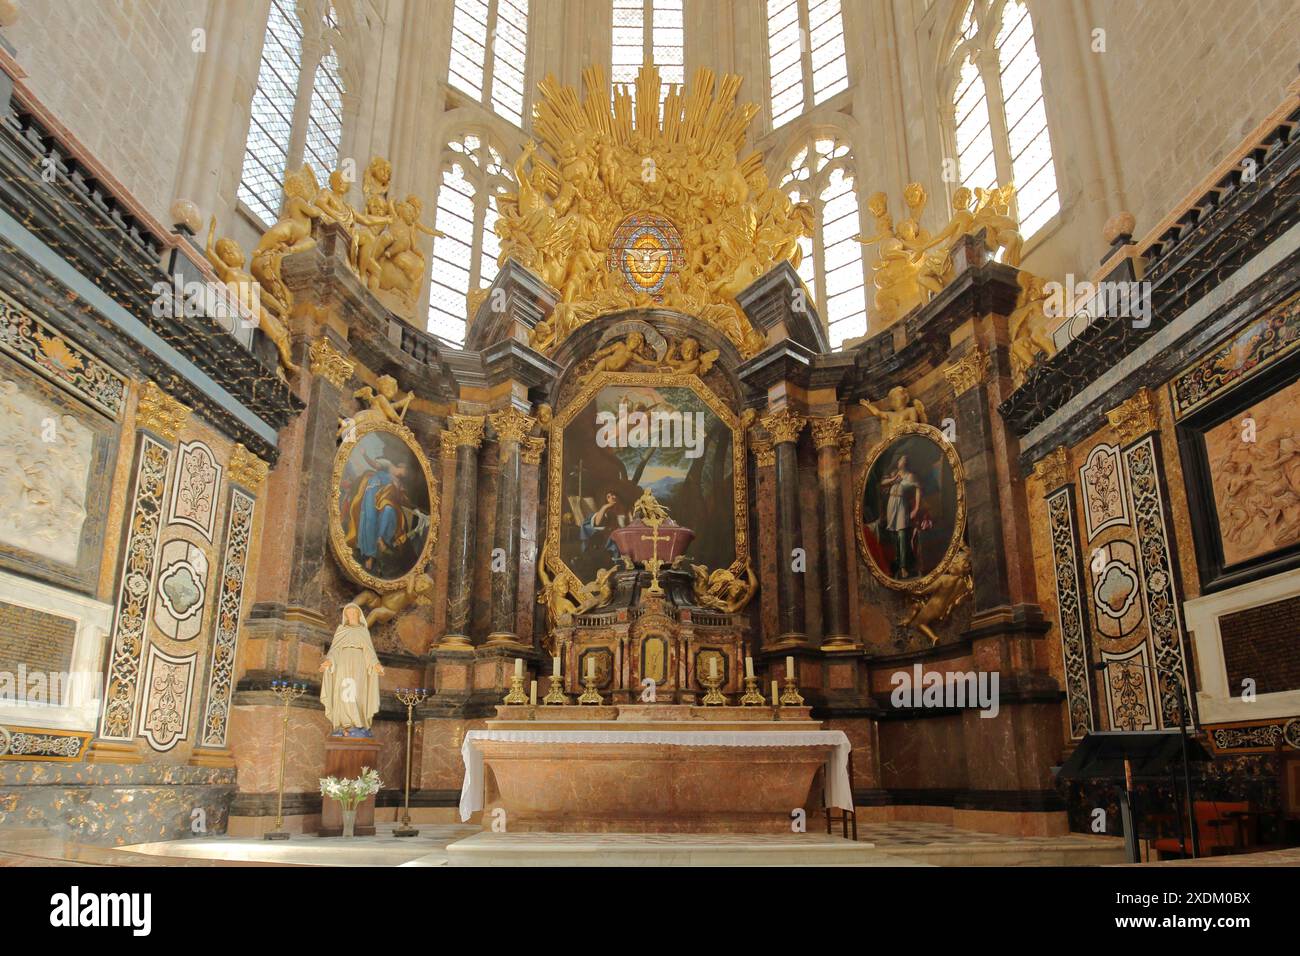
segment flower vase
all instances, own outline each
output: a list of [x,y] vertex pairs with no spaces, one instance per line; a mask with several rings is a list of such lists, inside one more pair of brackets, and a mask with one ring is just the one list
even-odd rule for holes
[[341,810],[343,827],[342,832],[342,837],[347,838],[351,838],[355,836],[354,831],[358,809],[356,808],[349,809],[345,808]]

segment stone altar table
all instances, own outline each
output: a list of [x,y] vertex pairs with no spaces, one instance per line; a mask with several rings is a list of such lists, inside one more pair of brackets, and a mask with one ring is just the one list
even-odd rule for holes
[[507,831],[673,833],[706,832],[789,832],[794,809],[814,815],[822,809],[821,788],[814,785],[822,770],[829,804],[851,810],[851,787],[847,770],[849,743],[843,732],[822,730],[819,722],[808,719],[809,708],[781,708],[781,719],[773,719],[772,708],[718,707],[655,704],[596,707],[498,707],[498,719],[466,735],[461,751],[466,768],[460,803],[462,820],[483,809],[483,826],[490,830],[495,811],[504,810]]

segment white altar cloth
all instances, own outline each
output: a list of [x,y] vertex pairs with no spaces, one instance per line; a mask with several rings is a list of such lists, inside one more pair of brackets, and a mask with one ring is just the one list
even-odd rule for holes
[[843,731],[651,731],[489,730],[472,730],[466,733],[461,750],[465,771],[459,805],[461,821],[467,821],[473,813],[483,808],[484,790],[483,755],[475,744],[480,740],[525,743],[572,743],[758,747],[834,746],[826,768],[828,806],[853,810],[851,783],[848,772],[848,757],[852,747]]

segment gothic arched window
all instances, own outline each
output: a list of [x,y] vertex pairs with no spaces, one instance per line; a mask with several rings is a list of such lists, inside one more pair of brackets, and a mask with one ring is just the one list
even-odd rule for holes
[[518,126],[522,125],[523,116],[529,9],[529,0],[454,0],[448,78],[451,85],[468,94],[483,105]]
[[780,188],[795,202],[809,202],[814,212],[814,237],[800,239],[803,256],[797,272],[813,294],[827,325],[832,347],[839,347],[845,339],[865,335],[867,326],[864,265],[862,247],[855,238],[861,231],[858,203],[853,187],[853,160],[848,144],[831,136],[816,136],[795,154],[780,182]]
[[[266,227],[278,219],[282,198],[284,172],[308,161],[321,180],[337,167],[343,130],[342,109],[343,88],[335,42],[338,26],[332,6],[327,4],[321,13],[311,13],[316,4],[296,4],[294,0],[271,0],[241,173],[238,198]],[[300,7],[306,11],[302,20],[297,11]]]
[[497,218],[497,199],[501,193],[510,189],[509,173],[502,161],[500,151],[477,134],[469,133],[449,143],[443,157],[441,178],[438,190],[434,226],[445,235],[434,238],[431,260],[431,275],[427,324],[428,331],[457,344],[464,343],[468,292],[488,286],[496,276],[499,239],[494,230]]
[[843,23],[840,0],[767,0],[770,108],[773,128],[778,127],[848,87],[848,76]]
[[638,71],[644,63],[651,62],[658,66],[661,82],[661,105],[670,84],[683,85],[685,81],[683,0],[612,0],[611,82],[614,89],[624,84],[635,105],[635,82]]
[[946,70],[957,178],[969,188],[1016,184],[1016,212],[1024,238],[1028,239],[1059,212],[1059,195],[1032,21],[1023,0],[969,0]]

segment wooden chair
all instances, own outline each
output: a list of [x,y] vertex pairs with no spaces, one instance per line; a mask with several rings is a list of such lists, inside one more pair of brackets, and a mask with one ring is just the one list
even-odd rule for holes
[[[853,842],[858,842],[858,832],[856,816],[856,809],[847,810],[829,805],[828,781],[823,778],[823,803],[825,807],[826,821],[826,831],[827,835],[832,835],[832,825],[837,815],[842,827],[842,835],[848,839],[851,828]],[[847,767],[851,790],[854,777],[852,751],[849,752]]]
[[[1194,803],[1193,813],[1197,828],[1202,856],[1213,856],[1239,853],[1256,847],[1256,813],[1248,802],[1229,802],[1197,799]],[[1158,837],[1150,845],[1163,858],[1181,855],[1177,818],[1171,815],[1154,815],[1154,819],[1160,824]],[[1191,851],[1191,839],[1188,833],[1186,843],[1189,856]]]

